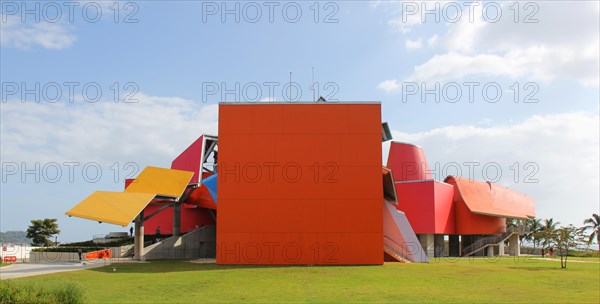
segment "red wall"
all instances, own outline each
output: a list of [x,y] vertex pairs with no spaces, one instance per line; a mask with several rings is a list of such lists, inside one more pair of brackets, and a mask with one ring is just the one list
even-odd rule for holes
[[187,148],[175,159],[172,162],[171,168],[174,169],[195,172],[189,183],[197,183],[201,178],[199,175],[201,163],[201,157],[203,149],[203,134]]
[[445,183],[434,182],[436,214],[435,212],[435,234],[455,234],[455,205],[452,201],[454,194],[454,190],[453,186]]
[[396,181],[410,181],[429,180],[433,179],[427,162],[423,148],[412,144],[397,142],[391,142],[387,163],[386,167],[387,167],[393,171],[394,179]]
[[383,264],[383,243],[381,157],[381,116],[379,104],[221,104],[219,110],[219,168],[218,191],[219,225],[217,231],[217,264]]
[[412,227],[416,234],[453,234],[455,222],[454,207],[452,203],[453,189],[451,185],[430,180],[430,181],[396,183],[396,189],[399,203],[396,209],[404,211]]
[[494,234],[506,232],[506,222],[505,218],[476,214],[471,212],[466,205],[464,201],[460,200],[455,201],[455,212],[456,234],[466,235],[469,234]]
[[[207,225],[215,225],[215,222],[210,214],[206,209],[197,207],[193,205],[183,204],[181,210],[181,233],[185,233],[196,229],[196,226],[201,227]],[[148,235],[154,235],[158,226],[160,226],[161,234],[165,235],[169,235],[173,233],[173,208],[169,207],[154,216],[148,220],[144,222],[144,232]],[[146,216],[157,210],[161,206],[149,205],[144,209],[144,213]]]
[[[191,204],[182,204],[181,213],[181,226],[180,231],[183,233],[194,230],[196,226],[201,227],[207,225],[215,225],[215,221],[207,210]],[[160,226],[161,234],[165,235],[169,235],[173,233],[173,207],[168,207],[144,222],[144,233],[147,235],[154,235],[158,226]],[[148,216],[161,207],[157,205],[148,205],[144,210],[144,216]],[[125,182],[125,189],[131,183],[134,179],[127,179]]]

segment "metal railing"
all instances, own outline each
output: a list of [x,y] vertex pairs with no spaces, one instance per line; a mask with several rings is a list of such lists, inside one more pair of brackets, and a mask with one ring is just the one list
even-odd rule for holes
[[402,246],[391,239],[385,236],[384,237],[384,251],[392,256],[399,261],[405,263],[410,261],[402,254],[402,253],[398,251],[393,247],[389,245],[390,243],[396,246],[401,248]]
[[508,231],[501,234],[489,236],[490,237],[485,237],[464,248],[463,251],[463,256],[468,256],[473,254],[490,246],[498,245],[506,240],[511,236],[516,233],[513,229],[507,229]]

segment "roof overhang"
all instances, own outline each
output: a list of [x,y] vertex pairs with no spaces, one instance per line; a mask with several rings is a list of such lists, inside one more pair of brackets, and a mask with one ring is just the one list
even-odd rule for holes
[[166,201],[177,202],[184,193],[194,173],[193,172],[152,167],[146,167],[138,176],[126,189],[124,192],[116,192],[98,191],[93,193],[79,203],[74,207],[65,213],[67,215],[102,222],[125,226],[129,225],[147,205],[154,201]]
[[464,201],[469,210],[476,214],[498,217],[525,219],[535,217],[535,203],[533,199],[523,194],[490,182],[481,182],[453,176],[449,176],[443,181],[455,186],[455,200],[457,200],[457,195],[460,196],[460,200]]

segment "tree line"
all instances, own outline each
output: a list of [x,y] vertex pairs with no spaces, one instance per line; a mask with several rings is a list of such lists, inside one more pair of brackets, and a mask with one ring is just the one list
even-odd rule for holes
[[[521,240],[526,240],[532,242],[534,251],[541,245],[541,254],[543,258],[548,254],[552,254],[556,251],[561,256],[561,267],[566,269],[567,257],[570,252],[588,247],[595,241],[597,242],[600,250],[600,216],[594,213],[592,217],[588,218],[583,221],[583,226],[577,227],[573,225],[560,226],[560,222],[556,221],[552,218],[546,219],[533,218],[525,221],[525,233],[521,234]],[[507,227],[517,226],[516,220],[507,219]]]

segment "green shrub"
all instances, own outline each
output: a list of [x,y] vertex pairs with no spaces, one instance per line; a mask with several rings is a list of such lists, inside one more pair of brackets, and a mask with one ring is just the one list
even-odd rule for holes
[[101,244],[97,244],[92,241],[92,240],[81,242],[67,243],[59,245],[59,247],[117,247],[125,245],[133,244],[135,239],[131,238],[125,238],[123,239],[119,239],[109,242]]
[[569,256],[576,257],[598,257],[600,256],[598,251],[571,251],[573,252],[569,252]]
[[16,283],[9,280],[0,281],[0,303],[13,304],[28,303],[37,304],[59,304],[63,303],[67,304],[84,302],[84,295],[82,290],[79,286],[72,283],[65,283],[50,287],[37,284],[32,284]]
[[78,249],[82,249],[83,253],[95,251],[99,250],[103,250],[107,247],[41,247],[39,248],[35,248],[31,250],[34,252],[78,252]]

